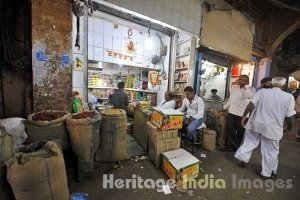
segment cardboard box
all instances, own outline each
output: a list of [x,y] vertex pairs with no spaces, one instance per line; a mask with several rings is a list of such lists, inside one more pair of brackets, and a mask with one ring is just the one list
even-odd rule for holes
[[147,123],[147,131],[149,136],[149,140],[151,140],[155,143],[157,140],[161,140],[165,139],[174,138],[178,137],[178,129],[169,130],[163,131],[161,130],[151,122],[149,120]]
[[177,138],[163,139],[165,140],[158,140],[154,142],[153,140],[149,140],[149,156],[156,166],[156,167],[160,167],[161,165],[161,154],[167,151],[179,149],[181,144],[181,140],[178,136]]
[[151,118],[151,122],[155,125],[162,130],[177,129],[181,129],[183,125],[183,122],[184,114],[177,110],[170,109],[166,109],[154,108],[154,110],[152,113]]
[[175,180],[175,181],[177,185],[181,185],[185,183],[194,178],[198,177],[199,173],[200,161],[188,152],[183,149],[177,149],[177,150],[166,152],[162,154],[162,167],[163,171],[167,174],[169,178]]

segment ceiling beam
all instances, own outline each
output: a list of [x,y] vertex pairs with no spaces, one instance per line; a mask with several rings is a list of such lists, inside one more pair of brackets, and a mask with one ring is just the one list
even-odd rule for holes
[[263,11],[253,4],[251,0],[239,0],[239,1],[250,9],[250,12],[254,13],[255,15],[259,17],[262,16]]
[[285,38],[297,29],[300,28],[300,19],[298,18],[295,22],[294,24],[293,24],[279,35],[272,45],[270,50],[270,54],[272,55],[280,44],[282,43]]

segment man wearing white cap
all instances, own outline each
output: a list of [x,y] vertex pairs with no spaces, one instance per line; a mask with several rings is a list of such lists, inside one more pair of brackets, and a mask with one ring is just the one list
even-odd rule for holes
[[[294,97],[290,94],[283,91],[282,90],[286,82],[286,78],[282,77],[277,77],[272,79],[272,89],[262,89],[258,91],[250,101],[244,112],[241,122],[241,125],[245,127],[246,131],[244,141],[240,148],[236,151],[235,157],[240,160],[243,165],[247,164],[251,157],[252,152],[261,142],[262,164],[262,169],[261,174],[262,178],[274,178],[277,172],[279,148],[279,142],[283,135],[283,123],[286,117],[288,124],[288,130],[291,130],[291,118],[295,113],[294,107],[295,103]],[[246,125],[245,124],[247,114],[251,111],[253,111]]]

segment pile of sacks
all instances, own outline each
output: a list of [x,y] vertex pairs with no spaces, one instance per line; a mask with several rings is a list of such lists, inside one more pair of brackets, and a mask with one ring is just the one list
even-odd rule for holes
[[26,120],[22,118],[9,118],[0,120],[0,200],[21,199],[41,199],[64,200],[69,200],[69,194],[64,159],[61,151],[56,143],[49,141],[38,141],[25,146],[24,143],[27,139],[27,135],[25,131],[25,126]]

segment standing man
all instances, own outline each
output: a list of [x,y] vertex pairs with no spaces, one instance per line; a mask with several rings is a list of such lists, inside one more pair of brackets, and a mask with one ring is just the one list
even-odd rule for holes
[[245,130],[241,125],[241,118],[246,107],[255,93],[255,89],[252,87],[248,86],[249,82],[249,77],[246,75],[241,75],[238,79],[237,81],[238,87],[234,87],[231,92],[230,97],[227,103],[224,107],[224,109],[228,109],[227,126],[226,130],[227,130],[228,135],[229,143],[230,146],[225,150],[230,151],[235,151],[240,147],[244,134]]
[[125,110],[126,112],[128,111],[128,107],[129,103],[128,96],[124,91],[125,84],[124,82],[120,82],[117,84],[118,90],[112,95],[112,99],[111,100],[114,107],[114,108],[121,109]]
[[204,107],[204,103],[202,99],[199,96],[195,95],[195,91],[194,90],[191,86],[187,86],[184,90],[185,96],[186,96],[183,101],[182,105],[178,110],[182,112],[186,112],[186,114],[183,122],[184,126],[187,130],[187,134],[191,136],[195,136],[197,128],[201,125],[203,121]]
[[[245,126],[246,132],[244,141],[241,147],[236,151],[235,157],[241,161],[241,164],[245,164],[249,162],[253,150],[261,143],[262,165],[262,169],[261,174],[262,178],[274,178],[277,172],[279,148],[279,142],[283,135],[283,127],[284,119],[286,118],[288,126],[288,130],[290,130],[292,126],[291,120],[293,115],[296,113],[294,109],[295,105],[294,97],[290,94],[283,91],[282,90],[286,82],[286,78],[282,77],[277,77],[272,79],[272,89],[262,89],[255,94],[246,108],[243,114],[241,125]],[[251,110],[252,112],[250,118],[246,125],[246,116]]]
[[297,125],[296,140],[298,142],[300,142],[300,95],[299,95],[296,100],[295,103],[295,112],[296,110],[295,120]]
[[262,79],[260,83],[261,83],[260,87],[259,87],[255,90],[257,91],[263,88],[272,88],[271,80],[273,80],[271,78],[267,77],[266,77]]

